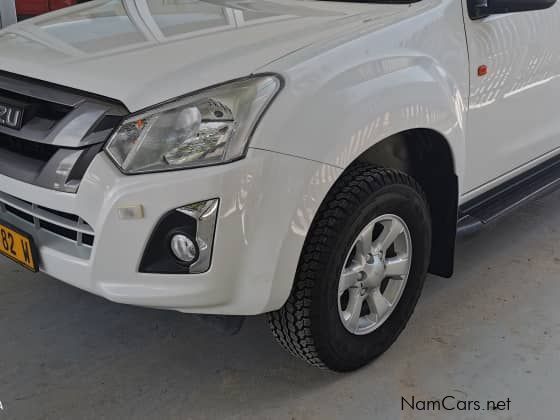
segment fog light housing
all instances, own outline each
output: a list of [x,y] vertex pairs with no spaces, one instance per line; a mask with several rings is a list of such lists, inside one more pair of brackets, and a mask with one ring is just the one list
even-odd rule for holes
[[180,207],[163,215],[152,233],[144,252],[139,268],[139,272],[146,273],[169,274],[197,274],[205,272],[210,269],[219,205],[219,199],[211,199]]
[[171,239],[170,246],[173,253],[176,258],[184,262],[188,263],[192,263],[197,257],[197,248],[194,242],[188,236],[181,234],[175,234]]

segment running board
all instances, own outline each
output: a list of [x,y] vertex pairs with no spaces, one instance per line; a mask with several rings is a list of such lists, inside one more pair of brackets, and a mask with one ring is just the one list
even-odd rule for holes
[[560,156],[556,156],[503,184],[460,206],[457,232],[457,236],[463,236],[471,234],[479,230],[487,224],[509,213],[515,209],[534,199],[544,195],[560,187]]

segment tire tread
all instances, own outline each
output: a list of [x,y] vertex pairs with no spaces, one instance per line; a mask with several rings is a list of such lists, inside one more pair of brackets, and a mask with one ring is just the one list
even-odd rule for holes
[[[366,163],[357,163],[344,172],[329,193],[320,208],[307,236],[300,259],[292,291],[285,305],[281,309],[268,313],[268,322],[274,337],[278,343],[293,355],[302,359],[313,366],[324,369],[328,368],[321,358],[313,338],[311,326],[312,322],[311,308],[314,285],[318,280],[320,268],[325,264],[324,259],[328,257],[328,243],[332,243],[338,233],[339,221],[351,217],[353,209],[374,192],[384,187],[397,184],[406,185],[418,192],[427,203],[425,195],[419,184],[412,178],[406,174],[396,170],[376,167]],[[400,334],[399,330],[395,335],[395,339]]]

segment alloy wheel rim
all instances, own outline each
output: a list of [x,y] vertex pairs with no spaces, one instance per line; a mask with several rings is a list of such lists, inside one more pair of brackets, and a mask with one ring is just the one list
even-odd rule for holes
[[394,310],[403,294],[409,275],[412,259],[412,244],[410,232],[405,222],[398,216],[391,214],[386,214],[376,218],[366,225],[358,235],[348,253],[339,279],[338,290],[338,309],[340,318],[345,328],[351,333],[357,335],[366,335],[378,329],[389,317]]

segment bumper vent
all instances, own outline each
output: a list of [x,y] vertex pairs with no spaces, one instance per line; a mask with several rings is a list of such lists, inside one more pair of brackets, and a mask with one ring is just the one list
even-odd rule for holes
[[79,216],[39,206],[4,193],[0,192],[0,214],[5,213],[16,217],[28,223],[31,228],[47,231],[58,236],[74,243],[79,246],[92,248],[95,236],[93,229],[84,221]]

